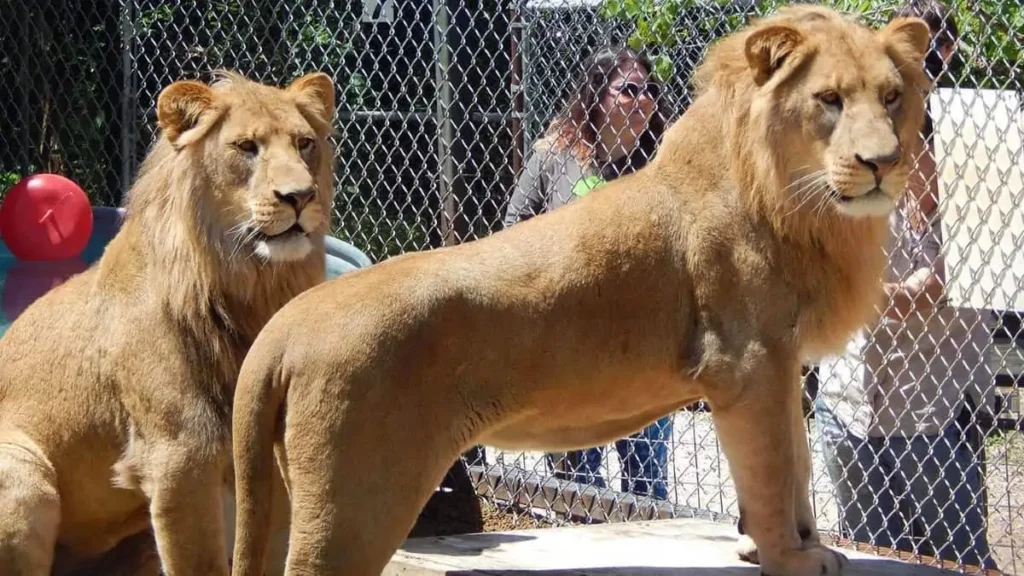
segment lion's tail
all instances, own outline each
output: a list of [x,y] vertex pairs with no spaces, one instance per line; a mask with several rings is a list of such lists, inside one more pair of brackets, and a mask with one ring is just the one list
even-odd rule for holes
[[235,541],[232,572],[234,576],[262,576],[267,552],[271,518],[274,465],[274,444],[278,436],[277,424],[279,411],[288,389],[279,372],[280,361],[273,354],[267,355],[255,354],[255,344],[241,367],[234,397],[233,420],[233,451],[236,507],[235,520]]

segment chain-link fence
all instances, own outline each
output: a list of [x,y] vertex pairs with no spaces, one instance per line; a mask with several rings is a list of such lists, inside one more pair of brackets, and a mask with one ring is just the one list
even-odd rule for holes
[[[595,91],[597,101],[611,92],[639,102],[658,95],[669,121],[684,112],[690,100],[688,78],[710,41],[774,7],[770,0],[387,0],[275,2],[267,0],[42,0],[5,3],[0,33],[0,193],[28,173],[63,173],[79,182],[96,204],[119,204],[153,135],[155,99],[161,88],[178,78],[207,78],[212,68],[230,67],[261,81],[280,84],[305,71],[332,73],[339,87],[338,187],[334,233],[379,261],[392,255],[478,239],[520,219],[524,207],[551,209],[569,200],[552,200],[555,191],[578,195],[615,174],[616,161],[576,164],[599,147],[558,157],[558,135],[544,139],[548,126],[580,94],[575,85],[586,57],[608,44],[643,48],[660,84],[622,77]],[[955,565],[994,562],[1007,574],[1024,568],[1024,452],[1019,391],[1024,372],[1024,214],[1021,99],[1024,8],[1019,0],[948,0],[960,34],[951,61],[931,101],[938,208],[933,227],[911,217],[897,228],[892,283],[944,256],[945,297],[928,320],[892,320],[851,343],[850,354],[809,368],[805,380],[807,421],[814,460],[812,493],[820,530],[841,538],[954,559]],[[698,404],[606,449],[558,455],[510,454],[483,447],[463,457],[474,490],[507,514],[499,527],[688,516],[736,521],[736,496],[707,411]],[[849,0],[832,3],[881,24],[891,15],[896,1]],[[590,136],[614,156],[600,131]],[[531,199],[509,204],[517,189]],[[537,159],[544,149],[562,164]],[[567,166],[577,174],[559,187]]]

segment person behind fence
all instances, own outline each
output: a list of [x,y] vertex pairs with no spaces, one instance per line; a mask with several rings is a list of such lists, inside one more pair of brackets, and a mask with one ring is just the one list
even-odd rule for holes
[[[945,274],[937,212],[937,177],[933,155],[930,118],[922,138],[923,151],[909,182],[910,191],[890,221],[892,238],[884,284],[889,300],[883,316],[875,326],[865,329],[850,340],[844,354],[824,359],[819,366],[819,390],[813,407],[828,474],[835,487],[841,531],[853,540],[987,568],[995,568],[987,540],[984,476],[962,422],[975,420],[976,411],[994,413],[994,386],[987,356],[990,332],[980,311],[948,305],[944,295]],[[913,1],[895,15],[916,15],[928,21],[933,35],[932,50],[925,64],[934,79],[947,67],[958,35],[955,21],[946,8],[934,2]]]
[[[504,219],[504,226],[508,227],[542,213],[566,205],[604,183],[639,169],[651,159],[667,123],[662,86],[654,76],[652,63],[647,57],[629,48],[609,47],[596,51],[585,63],[583,73],[564,108],[550,123],[544,135],[534,144],[512,194]],[[667,497],[667,458],[672,429],[672,416],[665,416],[638,433],[615,442],[622,469],[622,490],[640,495],[651,495],[663,499]],[[587,450],[545,455],[548,464],[557,478],[606,487],[600,471],[604,449],[592,448]]]

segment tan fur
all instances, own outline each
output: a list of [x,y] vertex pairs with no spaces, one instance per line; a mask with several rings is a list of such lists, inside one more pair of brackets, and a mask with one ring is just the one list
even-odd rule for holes
[[[163,569],[167,576],[229,574],[221,508],[223,489],[230,479],[230,410],[237,371],[250,344],[269,317],[294,296],[325,279],[324,244],[333,196],[332,146],[329,140],[334,109],[334,86],[325,74],[308,74],[283,89],[253,83],[233,73],[210,86],[192,80],[173,83],[160,94],[156,109],[162,134],[149,153],[127,198],[127,218],[98,263],[38,299],[13,324],[0,341],[0,575],[43,576],[74,571],[108,553],[147,564],[139,573],[153,574],[157,566],[144,558],[145,532],[152,526]],[[298,222],[306,231],[267,244],[256,234],[277,235]],[[238,147],[242,137],[257,143],[251,154]],[[312,146],[299,151],[299,137],[312,139]]]
[[[611,442],[701,398],[707,398],[739,495],[744,531],[752,537],[763,571],[776,576],[812,576],[839,574],[843,558],[818,543],[807,493],[810,454],[799,422],[801,361],[842,347],[853,330],[871,320],[880,301],[886,218],[903,189],[928,87],[921,67],[929,30],[921,20],[899,20],[881,31],[868,30],[824,8],[793,7],[728,37],[714,47],[699,73],[699,98],[672,128],[651,166],[608,184],[577,202],[470,244],[399,256],[315,288],[289,302],[266,326],[243,363],[235,396],[234,451],[238,505],[235,568],[243,576],[261,573],[275,450],[290,491],[292,511],[287,574],[379,575],[457,454],[477,443],[518,450],[568,450]],[[814,92],[831,89],[842,94],[843,109],[828,106]],[[878,193],[871,171],[855,154],[886,172]],[[902,100],[882,101],[902,88]],[[822,168],[821,179],[804,178]]]

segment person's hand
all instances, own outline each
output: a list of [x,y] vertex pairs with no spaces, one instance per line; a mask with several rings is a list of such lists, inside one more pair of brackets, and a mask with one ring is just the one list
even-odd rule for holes
[[997,421],[995,416],[991,411],[986,408],[979,408],[975,413],[974,420],[983,438],[987,436],[997,427]]
[[[988,402],[984,405],[976,406],[974,398],[969,393],[965,398],[965,402],[958,420],[961,426],[965,430],[969,430],[970,427],[975,427],[981,438],[987,437],[997,426],[997,420],[995,416],[995,398],[991,397],[991,402]],[[991,407],[987,404],[993,404]]]

